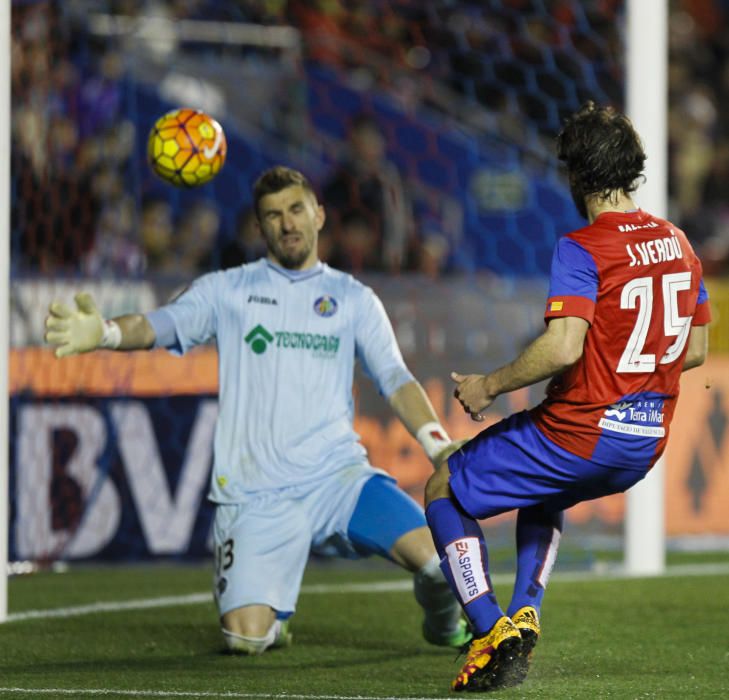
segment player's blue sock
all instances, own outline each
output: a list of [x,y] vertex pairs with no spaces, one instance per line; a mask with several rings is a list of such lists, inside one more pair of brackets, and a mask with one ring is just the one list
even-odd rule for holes
[[451,498],[442,498],[432,501],[426,508],[426,516],[441,562],[441,568],[455,595],[461,603],[470,622],[475,637],[483,637],[503,614],[496,600],[488,572],[488,555],[483,533],[477,521],[464,513]]
[[517,542],[517,572],[512,599],[507,612],[511,618],[523,606],[532,606],[539,611],[547,582],[556,558],[560,538],[563,525],[563,513],[546,513],[541,505],[518,510],[516,536]]

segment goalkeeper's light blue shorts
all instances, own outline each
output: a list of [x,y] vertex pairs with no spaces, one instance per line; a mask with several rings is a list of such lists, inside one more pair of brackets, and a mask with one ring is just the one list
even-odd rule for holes
[[570,453],[547,438],[534,424],[528,412],[523,410],[487,428],[467,443],[448,459],[450,475],[449,484],[457,500],[466,513],[475,518],[482,519],[516,509],[540,505],[549,512],[562,511],[580,502],[627,490],[646,475],[650,460],[638,455],[630,468],[609,467]]
[[375,553],[387,557],[395,542],[403,535],[426,524],[422,508],[409,496],[396,486],[392,478],[366,464],[347,468],[326,479],[307,484],[251,494],[242,504],[217,504],[213,531],[215,551],[214,593],[220,615],[242,606],[257,604],[270,606],[281,617],[286,617],[295,611],[304,571],[310,552],[321,555],[357,558]]

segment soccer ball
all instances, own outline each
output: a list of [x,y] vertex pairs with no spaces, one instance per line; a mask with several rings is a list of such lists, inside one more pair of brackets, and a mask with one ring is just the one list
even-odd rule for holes
[[148,161],[154,173],[167,182],[179,187],[195,187],[209,182],[221,169],[225,161],[227,149],[227,143],[223,129],[217,121],[200,110],[182,108],[167,113],[157,120],[150,132],[148,140]]

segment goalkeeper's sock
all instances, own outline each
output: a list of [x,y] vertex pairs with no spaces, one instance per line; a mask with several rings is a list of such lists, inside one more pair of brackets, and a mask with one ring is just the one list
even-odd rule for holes
[[261,637],[251,637],[238,634],[222,628],[222,631],[227,648],[232,652],[250,655],[260,655],[268,648],[273,645],[277,638],[283,621],[276,619],[265,636]]
[[432,559],[421,568],[414,576],[414,594],[417,601],[424,610],[424,633],[427,639],[439,639],[448,640],[462,634],[461,613],[461,607],[454,595],[440,567],[440,557],[435,553]]
[[549,576],[556,559],[563,523],[563,512],[546,513],[541,505],[520,509],[517,518],[516,536],[517,544],[517,571],[512,598],[507,613],[510,618],[523,607],[530,606],[539,612]]
[[488,572],[488,555],[483,533],[477,521],[462,511],[451,498],[441,498],[433,501],[426,508],[426,515],[440,559],[440,566],[454,593],[463,606],[464,611],[470,621],[474,637],[483,637],[504,614],[497,602]]

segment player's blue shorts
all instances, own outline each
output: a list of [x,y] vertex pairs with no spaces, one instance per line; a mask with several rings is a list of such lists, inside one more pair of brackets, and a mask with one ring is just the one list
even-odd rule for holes
[[561,511],[580,502],[627,490],[646,475],[649,464],[643,469],[608,468],[572,454],[553,443],[537,429],[528,413],[523,410],[487,428],[449,458],[450,486],[456,498],[467,514],[480,520],[511,510],[542,504],[550,512]]
[[305,567],[311,552],[328,556],[355,558],[376,553],[387,557],[398,538],[414,529],[427,526],[422,508],[398,487],[392,478],[366,464],[341,470],[329,478],[307,484],[251,494],[242,504],[217,504],[213,529],[215,552],[214,592],[220,616],[239,607],[256,604],[269,606],[285,617],[294,612]]

